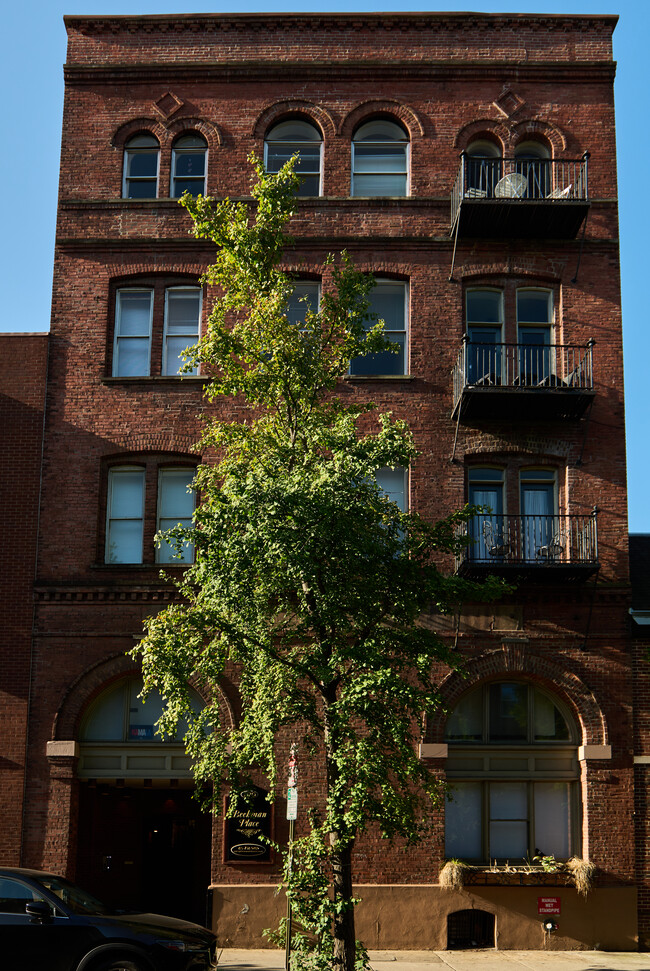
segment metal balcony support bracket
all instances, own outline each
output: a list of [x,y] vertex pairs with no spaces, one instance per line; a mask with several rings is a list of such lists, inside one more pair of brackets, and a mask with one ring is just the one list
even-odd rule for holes
[[[460,223],[460,206],[456,220],[452,258],[452,262],[448,282],[456,282],[453,275],[455,266],[455,261],[457,249],[457,245]],[[462,206],[462,201],[459,205]]]
[[[575,284],[577,280],[583,252],[589,209],[587,209],[583,225],[583,229],[581,237],[577,263],[575,273],[570,282]],[[584,185],[583,189],[584,193],[584,198],[588,200],[588,161],[590,156],[590,152],[585,152],[582,157],[584,162]]]
[[455,220],[454,241],[452,257],[452,261],[449,278],[449,282],[456,282],[453,277],[457,248],[457,244],[461,219],[461,209],[465,191],[465,180],[466,158],[465,151],[461,151],[460,156],[461,164],[460,171],[452,197],[457,193],[458,197],[456,203],[454,216]]
[[453,464],[455,460],[455,454],[457,443],[460,422],[461,412],[461,403],[459,402],[458,406],[458,410],[456,422],[456,426],[454,439],[452,453],[450,460],[450,464]]
[[[590,425],[590,420],[594,399],[592,398],[588,406],[585,418],[585,424],[581,447],[579,456],[576,461],[576,466],[579,467],[582,465],[584,452],[588,433]],[[593,347],[594,341],[590,338],[589,345]]]

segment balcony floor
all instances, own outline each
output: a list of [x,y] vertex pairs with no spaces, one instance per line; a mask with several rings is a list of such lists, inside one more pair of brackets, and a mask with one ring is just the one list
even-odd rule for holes
[[585,412],[596,394],[593,390],[584,388],[540,387],[532,388],[466,385],[463,390],[452,412],[452,418],[457,419],[460,408],[460,421],[477,421],[485,419],[498,420],[526,419],[539,421],[565,419],[574,420],[580,418]]
[[458,238],[536,238],[575,239],[589,209],[589,202],[582,200],[532,199],[478,199],[464,198],[460,206]]

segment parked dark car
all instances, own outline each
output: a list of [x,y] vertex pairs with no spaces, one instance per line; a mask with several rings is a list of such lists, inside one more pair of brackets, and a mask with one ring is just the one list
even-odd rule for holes
[[91,895],[65,879],[50,873],[18,868],[0,868],[0,967],[5,971],[208,971],[216,967],[216,937],[212,932],[195,924],[162,915],[138,913],[115,913]]

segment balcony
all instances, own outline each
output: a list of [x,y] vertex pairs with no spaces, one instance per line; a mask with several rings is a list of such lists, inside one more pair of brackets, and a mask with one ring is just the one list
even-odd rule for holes
[[477,579],[489,572],[514,579],[525,579],[542,582],[584,581],[598,570],[597,527],[595,508],[590,516],[541,515],[476,515],[463,529],[464,534],[470,536],[467,547],[457,560],[457,573],[463,576]]
[[458,359],[452,371],[453,383],[453,401],[452,418],[464,421],[488,419],[520,418],[541,420],[576,419],[582,415],[594,397],[593,378],[593,341],[582,347],[556,344],[504,343],[494,344],[472,343],[464,336]]
[[574,239],[588,212],[588,153],[578,160],[527,159],[523,158],[470,158],[462,152],[460,169],[451,196],[451,234],[461,238],[539,238]]

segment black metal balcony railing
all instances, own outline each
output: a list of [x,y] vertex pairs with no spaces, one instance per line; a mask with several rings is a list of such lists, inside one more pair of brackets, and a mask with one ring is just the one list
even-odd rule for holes
[[571,238],[575,236],[588,208],[588,153],[577,159],[474,158],[462,153],[460,167],[451,195],[451,232],[459,231],[459,235],[496,236],[507,234],[529,236],[545,235]]
[[596,509],[589,516],[573,515],[505,515],[479,514],[462,528],[462,534],[469,537],[467,547],[458,559],[457,568],[459,573],[480,575],[486,572],[529,574],[538,575],[542,570],[569,577],[586,578],[598,568],[597,530]]
[[576,346],[553,344],[505,343],[473,343],[465,336],[453,372],[453,403],[452,416],[457,417],[459,408],[463,417],[498,417],[508,413],[517,397],[517,406],[522,417],[577,417],[582,413],[593,396],[593,339],[585,346]]

